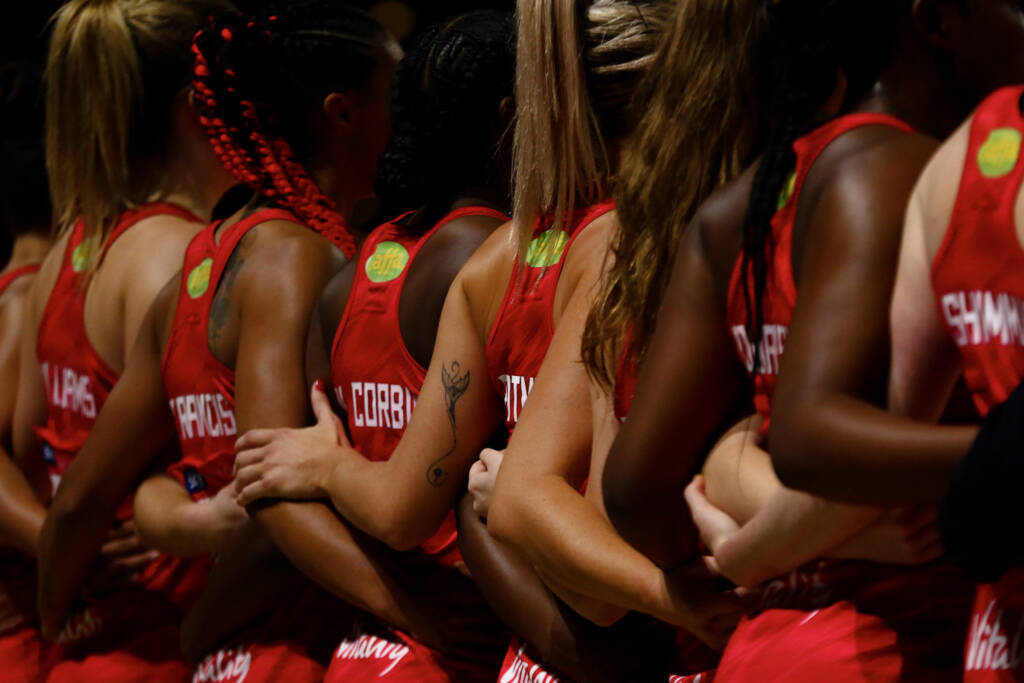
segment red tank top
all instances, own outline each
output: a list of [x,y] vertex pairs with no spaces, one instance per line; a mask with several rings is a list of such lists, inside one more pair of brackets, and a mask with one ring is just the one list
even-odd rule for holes
[[[462,208],[451,212],[423,234],[411,234],[400,224],[407,214],[374,230],[363,243],[348,301],[332,345],[331,360],[332,384],[339,403],[345,407],[348,431],[355,447],[369,460],[380,461],[390,458],[410,419],[427,371],[411,355],[403,341],[399,320],[401,294],[413,261],[430,238],[445,224],[464,216],[486,216],[508,221],[507,215],[495,210],[477,206]],[[437,533],[420,547],[423,551],[449,566],[459,562],[454,511],[448,516]]]
[[1006,398],[1024,377],[1024,254],[1016,231],[1015,209],[1024,179],[1024,164],[1018,163],[1024,126],[1019,104],[1024,86],[998,90],[979,107],[972,123],[967,157],[951,219],[943,241],[932,263],[933,286],[943,319],[962,356],[965,380],[982,415]]
[[[971,126],[967,155],[951,220],[942,243],[932,263],[932,283],[943,320],[961,354],[966,383],[982,416],[1008,396],[1024,377],[1024,252],[1017,234],[1015,211],[1024,181],[1024,164],[1019,163],[1024,124],[1020,109],[1024,85],[998,90],[978,107]],[[1020,680],[1024,675],[1024,645],[1019,637],[1024,630],[1024,570],[1019,565],[1010,569],[998,582],[978,586],[964,654],[964,680],[973,683]]]
[[20,267],[0,276],[0,297],[12,283],[24,275],[35,273],[40,269],[40,264],[30,264]]
[[[763,319],[762,338],[757,351],[759,358],[757,374],[753,373],[755,352],[748,338],[746,327],[746,308],[741,280],[743,253],[739,255],[729,283],[727,305],[727,321],[740,358],[753,379],[755,407],[764,419],[763,432],[768,432],[771,399],[790,322],[795,308],[797,292],[792,263],[792,239],[800,193],[813,164],[829,145],[847,132],[861,127],[879,125],[892,127],[905,132],[913,130],[905,122],[886,114],[858,113],[839,117],[795,141],[796,168],[787,179],[779,199],[778,209],[771,222],[771,263],[768,271],[762,305]],[[751,274],[750,288],[753,293],[753,278]]]
[[257,211],[226,228],[217,242],[216,233],[223,221],[215,222],[197,234],[186,250],[174,319],[162,359],[162,375],[165,389],[177,431],[182,457],[167,472],[182,484],[193,498],[198,501],[214,495],[231,481],[237,432],[234,410],[235,373],[214,357],[209,348],[208,331],[211,306],[225,267],[241,239],[256,226],[269,220],[299,221],[291,212],[269,208]]
[[[198,218],[184,208],[164,203],[152,203],[121,214],[114,229],[102,247],[92,239],[86,240],[84,222],[80,220],[72,228],[58,276],[43,313],[37,339],[37,355],[45,382],[48,414],[46,424],[34,430],[42,443],[43,453],[49,470],[54,491],[59,480],[85,442],[99,412],[119,377],[96,352],[90,342],[85,328],[84,307],[88,286],[87,273],[95,253],[100,251],[100,259],[121,235],[142,220],[157,215],[168,214],[198,223]],[[117,518],[125,519],[131,516],[130,499],[122,507]]]
[[505,424],[509,432],[513,431],[544,358],[554,333],[553,308],[558,283],[566,255],[579,234],[596,219],[615,208],[615,201],[606,201],[573,213],[565,224],[571,233],[552,227],[552,216],[542,217],[535,227],[526,258],[528,269],[522,272],[518,255],[502,303],[488,337],[486,351],[488,374],[497,395],[503,397],[506,410]]

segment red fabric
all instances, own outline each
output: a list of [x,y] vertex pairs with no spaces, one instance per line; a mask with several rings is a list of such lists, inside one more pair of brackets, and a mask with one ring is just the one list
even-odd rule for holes
[[[796,166],[791,185],[784,187],[779,209],[771,221],[771,241],[770,262],[762,306],[764,320],[759,351],[759,372],[754,376],[755,406],[764,419],[763,432],[769,431],[770,403],[790,321],[796,304],[796,289],[791,258],[793,230],[801,191],[812,166],[821,153],[833,142],[847,132],[860,127],[878,125],[892,127],[908,133],[911,129],[906,123],[885,114],[851,114],[837,118],[795,141]],[[733,269],[728,292],[727,319],[740,359],[752,373],[754,365],[754,351],[748,338],[746,327],[746,310],[741,279],[743,256],[741,252]],[[753,278],[751,273],[749,283],[753,296]]]
[[211,497],[231,482],[237,426],[234,411],[235,372],[216,359],[209,349],[208,330],[211,305],[225,267],[240,240],[257,225],[272,220],[299,221],[289,212],[278,209],[265,209],[255,212],[227,228],[217,243],[215,233],[221,223],[216,222],[197,234],[186,250],[174,320],[162,360],[162,374],[165,390],[175,421],[182,457],[168,469],[168,473],[180,483],[196,501]]
[[354,683],[379,680],[398,681],[409,683],[475,683],[494,680],[494,669],[480,666],[453,659],[414,640],[402,632],[382,630],[373,635],[365,630],[360,634],[343,640],[336,650],[324,680],[325,683]]
[[0,275],[0,297],[4,293],[9,286],[16,280],[25,275],[36,273],[41,265],[37,263],[33,263],[12,270],[4,274]]
[[275,683],[282,680],[291,683],[318,683],[323,680],[337,634],[337,622],[347,618],[348,609],[316,585],[308,584],[298,594],[295,600],[281,603],[269,614],[248,628],[230,643],[205,657],[192,674],[192,683]]
[[[138,669],[133,676],[152,676],[156,680],[176,680],[183,667],[178,660],[177,627],[183,609],[197,593],[205,577],[205,563],[160,556],[145,567],[136,586],[84,607],[70,619],[69,640],[54,650],[62,661],[50,675],[56,680],[92,680],[94,670],[98,679],[129,680],[114,672],[128,660]],[[84,312],[90,254],[95,257],[101,246],[85,241],[84,223],[80,220],[72,229],[58,277],[45,308],[38,333],[37,352],[46,387],[48,413],[46,425],[37,429],[54,488],[87,438],[95,419],[119,377],[93,349],[85,329]],[[172,215],[191,221],[197,220],[190,212],[172,204],[153,203],[122,214],[99,254],[100,258],[121,235],[142,220],[157,215]],[[123,520],[131,517],[132,503],[130,496],[122,505],[117,518]],[[164,624],[172,625],[169,637],[159,639],[149,636]]]
[[[331,356],[331,379],[338,402],[345,408],[348,432],[356,449],[370,460],[381,461],[389,458],[399,442],[412,413],[427,371],[410,354],[403,341],[399,320],[399,306],[405,282],[414,260],[428,240],[444,225],[464,216],[485,216],[507,220],[507,216],[492,209],[474,206],[458,209],[448,214],[423,234],[412,234],[400,224],[407,214],[374,230],[366,239],[360,251],[358,264],[345,310],[334,338]],[[447,567],[463,562],[458,550],[454,510],[452,511],[437,532],[421,546],[422,551]]]
[[555,674],[547,670],[528,644],[515,639],[510,645],[502,664],[498,679],[498,683],[559,683],[563,680]]
[[[41,441],[54,489],[76,454],[84,444],[98,413],[119,377],[93,349],[85,329],[84,308],[88,284],[89,254],[99,250],[99,245],[85,241],[85,224],[80,219],[72,228],[58,277],[43,312],[37,339],[37,355],[45,382],[48,414],[45,426],[36,428],[36,435]],[[121,214],[113,231],[101,248],[104,254],[122,234],[142,220],[159,214],[171,214],[190,221],[198,221],[189,211],[175,205],[155,203]],[[131,500],[127,499],[119,513],[119,520],[131,517]]]
[[533,244],[561,245],[561,249],[537,250],[551,256],[550,263],[530,264],[524,271],[517,257],[502,303],[488,337],[486,348],[488,374],[497,395],[503,396],[506,409],[506,429],[513,431],[554,333],[553,308],[558,282],[566,256],[576,238],[590,223],[616,207],[613,201],[606,201],[575,213],[564,223],[569,232],[553,229],[551,216],[542,218],[534,228]]
[[[1024,181],[1024,164],[1020,163],[1020,142],[1024,129],[1021,107],[1024,85],[997,90],[979,106],[972,123],[966,160],[950,223],[932,265],[932,282],[941,316],[962,357],[965,381],[982,416],[1005,399],[1024,377],[1024,258],[1016,225],[1015,211]],[[995,583],[978,586],[964,654],[965,682],[980,683],[1024,680],[1024,567],[1016,566]]]
[[[816,561],[764,585],[758,607],[746,616],[731,638],[716,673],[716,682],[780,680],[795,681],[857,681],[890,680],[927,681],[958,680],[962,661],[958,644],[965,635],[970,588],[956,569],[942,562],[914,568],[865,563]],[[866,125],[885,125],[909,132],[908,125],[885,115],[858,114],[838,118],[795,142],[797,160],[792,195],[780,197],[780,208],[772,221],[773,256],[764,299],[764,338],[760,350],[760,368],[754,380],[756,407],[767,422],[775,380],[796,301],[796,290],[791,259],[792,233],[801,189],[813,163],[829,144],[850,130]],[[742,256],[738,260],[730,283],[727,318],[741,359],[752,374],[754,355],[746,336],[745,309],[740,282]]]

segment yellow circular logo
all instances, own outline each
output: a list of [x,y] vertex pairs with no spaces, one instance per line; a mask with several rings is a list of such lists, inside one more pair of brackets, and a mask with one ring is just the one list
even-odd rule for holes
[[538,236],[531,241],[527,250],[526,261],[528,265],[535,268],[553,266],[559,262],[570,238],[566,232],[552,227]]
[[195,299],[203,295],[208,289],[210,282],[213,259],[208,257],[202,261],[191,271],[187,278],[186,287],[188,293],[191,298]]
[[1022,133],[1014,128],[999,128],[991,132],[986,141],[979,150],[977,157],[979,167],[983,175],[989,178],[996,178],[1004,176],[1011,172],[1019,159],[1022,140]]
[[409,260],[409,254],[405,247],[397,242],[385,241],[378,244],[374,252],[367,261],[365,267],[366,274],[370,281],[377,283],[389,282],[397,278],[405,268]]
[[780,210],[786,206],[793,195],[795,191],[796,172],[795,169],[789,173],[784,183],[777,202],[777,210]]
[[71,257],[73,272],[80,272],[88,268],[91,264],[95,248],[96,238],[89,238],[81,242],[74,250]]

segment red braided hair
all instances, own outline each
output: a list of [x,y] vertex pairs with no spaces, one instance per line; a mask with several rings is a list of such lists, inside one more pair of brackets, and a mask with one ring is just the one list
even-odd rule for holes
[[[350,259],[356,252],[355,240],[333,201],[323,193],[298,161],[292,147],[283,135],[270,132],[279,119],[270,112],[262,112],[261,107],[243,94],[251,81],[244,81],[221,57],[230,50],[232,41],[245,40],[261,52],[269,49],[274,36],[270,28],[280,28],[279,17],[271,16],[264,20],[265,28],[259,27],[254,20],[238,15],[220,20],[220,28],[214,23],[196,34],[191,48],[195,56],[194,78],[195,105],[214,151],[225,167],[235,178],[274,202],[290,210],[305,224],[334,243]],[[365,38],[355,40],[361,46],[370,45],[371,41]],[[224,121],[232,116],[235,121]]]

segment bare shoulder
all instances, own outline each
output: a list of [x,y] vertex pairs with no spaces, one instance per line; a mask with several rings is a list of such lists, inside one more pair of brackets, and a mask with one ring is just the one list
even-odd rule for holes
[[925,242],[929,257],[934,257],[943,239],[951,220],[967,158],[973,115],[959,127],[957,131],[941,145],[924,169],[914,191],[913,200],[915,207],[920,213],[924,230]]
[[518,246],[512,221],[509,221],[497,229],[486,239],[461,268],[452,285],[452,290],[459,288],[464,293],[476,326],[482,338],[486,335],[497,314],[504,296],[512,271]]
[[741,249],[744,221],[758,164],[754,163],[739,176],[717,188],[699,207],[679,244],[677,255],[677,261],[684,250],[696,251],[710,264],[719,288],[724,292]]
[[114,270],[126,296],[136,293],[143,297],[147,306],[168,280],[182,267],[185,251],[190,241],[205,226],[171,214],[158,214],[143,219],[122,234],[110,247],[101,269],[105,271]]

